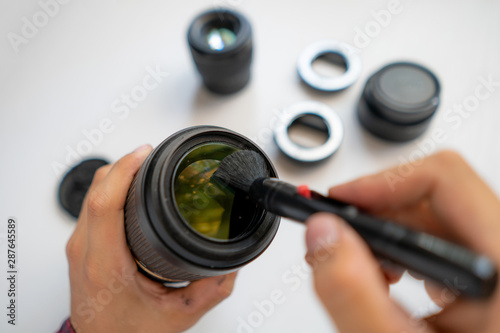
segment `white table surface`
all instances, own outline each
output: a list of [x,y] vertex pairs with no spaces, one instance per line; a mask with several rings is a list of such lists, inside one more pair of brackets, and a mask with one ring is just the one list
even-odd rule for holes
[[[18,325],[14,327],[6,324],[7,280],[0,274],[0,332],[53,332],[69,313],[69,289],[65,245],[75,226],[74,220],[59,208],[56,195],[61,173],[54,170],[54,165],[65,165],[69,149],[75,150],[85,138],[83,132],[97,128],[103,119],[110,118],[113,129],[81,157],[102,156],[113,161],[145,142],[156,145],[175,131],[191,125],[210,124],[227,127],[254,138],[272,158],[281,177],[293,183],[307,183],[319,191],[326,191],[328,186],[388,167],[423,151],[427,154],[442,148],[451,148],[460,151],[499,194],[500,188],[498,144],[500,140],[500,86],[496,87],[473,111],[460,115],[452,108],[471,101],[482,78],[500,82],[500,2],[491,0],[473,1],[400,1],[400,13],[391,15],[389,24],[372,33],[369,41],[357,39],[358,31],[374,27],[374,12],[387,9],[390,1],[272,1],[222,0],[193,1],[73,0],[66,4],[33,36],[18,46],[17,54],[9,39],[9,33],[22,34],[23,16],[31,20],[42,9],[36,0],[4,1],[0,1],[0,145],[2,157],[0,167],[0,272],[6,271],[6,220],[13,215],[19,223]],[[314,296],[310,275],[294,272],[294,267],[304,265],[304,227],[284,220],[274,242],[264,254],[240,272],[233,295],[203,318],[190,332],[238,332],[239,319],[246,321],[257,309],[255,303],[269,298],[274,289],[282,290],[287,299],[251,331],[258,332],[331,332],[335,330]],[[417,140],[404,144],[391,144],[372,137],[361,128],[355,116],[356,104],[367,77],[383,65],[394,60],[412,60],[426,65],[438,75],[442,85],[441,106],[428,132]],[[195,14],[223,3],[240,11],[250,19],[254,33],[255,51],[250,84],[240,93],[225,97],[215,96],[205,90],[193,65],[186,41],[187,27]],[[311,99],[326,103],[339,113],[345,124],[345,140],[339,152],[325,163],[311,167],[300,166],[282,157],[268,135],[274,114],[289,104]],[[318,94],[301,84],[295,68],[297,56],[306,45],[320,39],[338,39],[359,47],[364,67],[362,77],[350,88],[338,94]],[[141,83],[149,68],[168,72],[168,76],[122,119],[112,111],[112,103]],[[433,307],[417,282],[406,277],[392,292],[414,315],[427,312]],[[446,139],[438,144],[431,140],[434,131],[444,131]],[[288,281],[293,276],[299,287]]]

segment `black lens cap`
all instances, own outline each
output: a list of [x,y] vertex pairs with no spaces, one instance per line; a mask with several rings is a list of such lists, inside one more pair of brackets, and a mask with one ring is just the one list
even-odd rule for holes
[[107,161],[100,159],[89,159],[82,162],[70,169],[64,177],[60,184],[58,196],[59,198],[59,202],[63,209],[69,213],[73,217],[78,218],[85,196],[92,182],[96,170],[102,166],[109,164]]
[[407,141],[416,138],[426,130],[439,104],[440,84],[435,75],[428,69],[418,64],[406,62],[397,62],[385,66],[370,77],[365,86],[358,108],[358,116],[363,126],[373,134],[385,139],[396,141]]

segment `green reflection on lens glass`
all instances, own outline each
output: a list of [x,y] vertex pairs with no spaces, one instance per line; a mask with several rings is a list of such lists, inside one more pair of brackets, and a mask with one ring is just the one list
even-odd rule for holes
[[247,230],[256,214],[257,208],[248,198],[246,194],[236,192],[231,188],[219,183],[215,184],[209,180],[223,159],[239,149],[231,145],[219,143],[210,143],[199,146],[188,152],[180,162],[175,175],[174,190],[175,201],[178,209],[187,224],[198,233],[206,237],[219,240],[228,240],[239,236]]
[[209,48],[213,50],[220,51],[229,46],[233,45],[236,40],[236,36],[234,32],[226,28],[213,28],[208,31],[206,38]]

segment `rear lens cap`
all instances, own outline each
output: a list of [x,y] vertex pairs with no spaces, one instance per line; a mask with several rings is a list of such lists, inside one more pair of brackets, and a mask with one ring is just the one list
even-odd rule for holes
[[78,218],[85,196],[92,182],[94,175],[98,168],[107,164],[110,164],[106,161],[101,159],[89,159],[82,162],[75,166],[66,174],[61,182],[58,195],[60,204],[64,210],[68,212],[72,217]]
[[395,141],[406,141],[414,139],[423,133],[427,128],[439,104],[440,84],[435,75],[428,69],[418,64],[406,62],[399,62],[387,65],[378,71],[369,78],[365,86],[358,108],[358,114],[360,121],[365,128],[373,134],[384,139]]

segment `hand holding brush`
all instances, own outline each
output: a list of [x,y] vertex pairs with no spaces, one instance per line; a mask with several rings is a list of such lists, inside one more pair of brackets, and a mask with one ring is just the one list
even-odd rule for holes
[[456,288],[463,295],[476,298],[489,296],[494,292],[498,277],[496,268],[490,259],[483,255],[477,254],[464,247],[429,234],[413,230],[388,220],[375,217],[353,205],[320,195],[304,186],[296,187],[275,178],[267,178],[266,164],[259,155],[251,151],[238,151],[225,158],[213,176],[213,180],[227,184],[236,190],[245,192],[257,204],[272,213],[298,221],[304,222],[312,215],[319,212],[333,213],[341,217],[351,225],[363,238],[377,257],[388,260],[392,263],[405,268],[452,289]]

